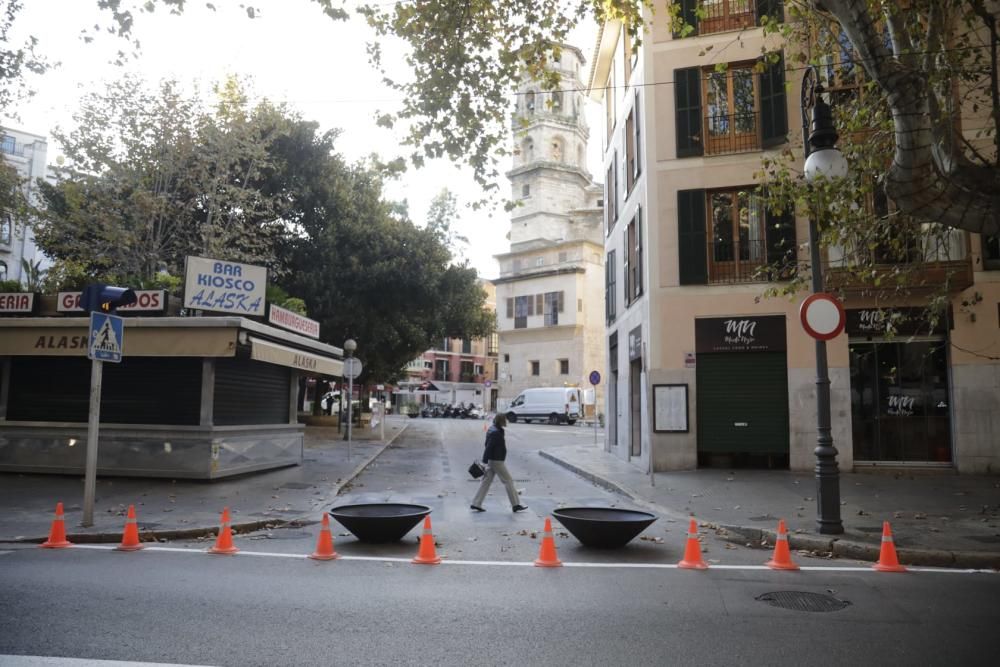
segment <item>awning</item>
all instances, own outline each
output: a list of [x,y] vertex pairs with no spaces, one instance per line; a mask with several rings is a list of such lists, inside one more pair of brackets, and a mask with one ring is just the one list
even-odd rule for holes
[[320,375],[341,377],[343,373],[343,361],[326,357],[295,349],[257,338],[250,337],[251,347],[251,358],[258,361],[291,367],[313,374]]
[[[123,349],[124,357],[231,357],[235,355],[237,328],[139,328],[126,325]],[[0,329],[0,355],[27,356],[86,356],[89,330],[84,326],[30,327],[6,328]]]

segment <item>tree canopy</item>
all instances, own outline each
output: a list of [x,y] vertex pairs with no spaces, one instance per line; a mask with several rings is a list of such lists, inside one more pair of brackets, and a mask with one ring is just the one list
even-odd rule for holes
[[182,92],[176,82],[166,81],[153,90],[127,77],[84,99],[73,130],[57,133],[68,159],[55,184],[42,184],[36,239],[43,252],[58,260],[56,274],[71,282],[83,278],[126,280],[133,284],[163,284],[165,274],[180,275],[187,254],[268,265],[270,282],[301,301],[308,316],[321,321],[321,340],[339,346],[350,336],[359,342],[358,356],[367,366],[361,380],[394,381],[406,365],[443,336],[474,338],[492,333],[495,323],[474,269],[452,262],[450,222],[456,211],[454,198],[444,193],[428,226],[419,227],[409,220],[404,206],[384,199],[382,172],[366,164],[347,164],[335,151],[336,132],[319,133],[317,125],[268,100],[251,103],[248,89],[231,79],[218,86],[212,103]]

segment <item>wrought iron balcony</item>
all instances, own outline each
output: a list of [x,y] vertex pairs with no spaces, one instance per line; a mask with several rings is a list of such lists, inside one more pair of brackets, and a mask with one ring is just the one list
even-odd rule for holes
[[709,114],[704,117],[705,155],[711,155],[730,154],[760,150],[761,144],[759,131],[760,125],[759,121],[760,113],[756,110],[748,110],[730,114]]
[[766,279],[754,276],[757,269],[767,263],[767,245],[764,239],[748,240],[732,240],[716,239],[710,241],[707,248],[708,270],[708,283],[713,284],[726,284],[760,282]]

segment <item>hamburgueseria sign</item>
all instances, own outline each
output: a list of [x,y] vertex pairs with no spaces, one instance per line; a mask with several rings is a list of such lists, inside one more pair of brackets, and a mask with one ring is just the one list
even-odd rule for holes
[[318,339],[320,331],[320,326],[319,322],[308,318],[292,311],[273,304],[269,304],[268,309],[268,320],[270,323],[306,336]]
[[0,293],[0,314],[33,314],[37,300],[35,293]]
[[229,313],[239,315],[264,315],[265,308],[266,268],[252,265],[213,259],[189,256],[186,262],[184,302],[185,308]]

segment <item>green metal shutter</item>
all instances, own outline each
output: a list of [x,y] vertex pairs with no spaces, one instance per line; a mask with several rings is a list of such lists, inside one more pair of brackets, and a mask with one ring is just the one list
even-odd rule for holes
[[678,158],[703,155],[701,89],[702,68],[694,67],[674,70],[676,150]]
[[787,105],[786,101],[784,68],[785,64],[782,52],[777,63],[769,64],[760,75],[759,82],[761,117],[761,131],[762,147],[767,148],[786,143],[788,132]]
[[789,451],[789,419],[786,356],[784,352],[754,352],[756,353],[697,354],[697,423],[699,452],[734,454],[740,453],[760,455],[787,455]]
[[678,249],[679,281],[681,285],[707,284],[707,280],[705,191],[701,189],[678,191]]

